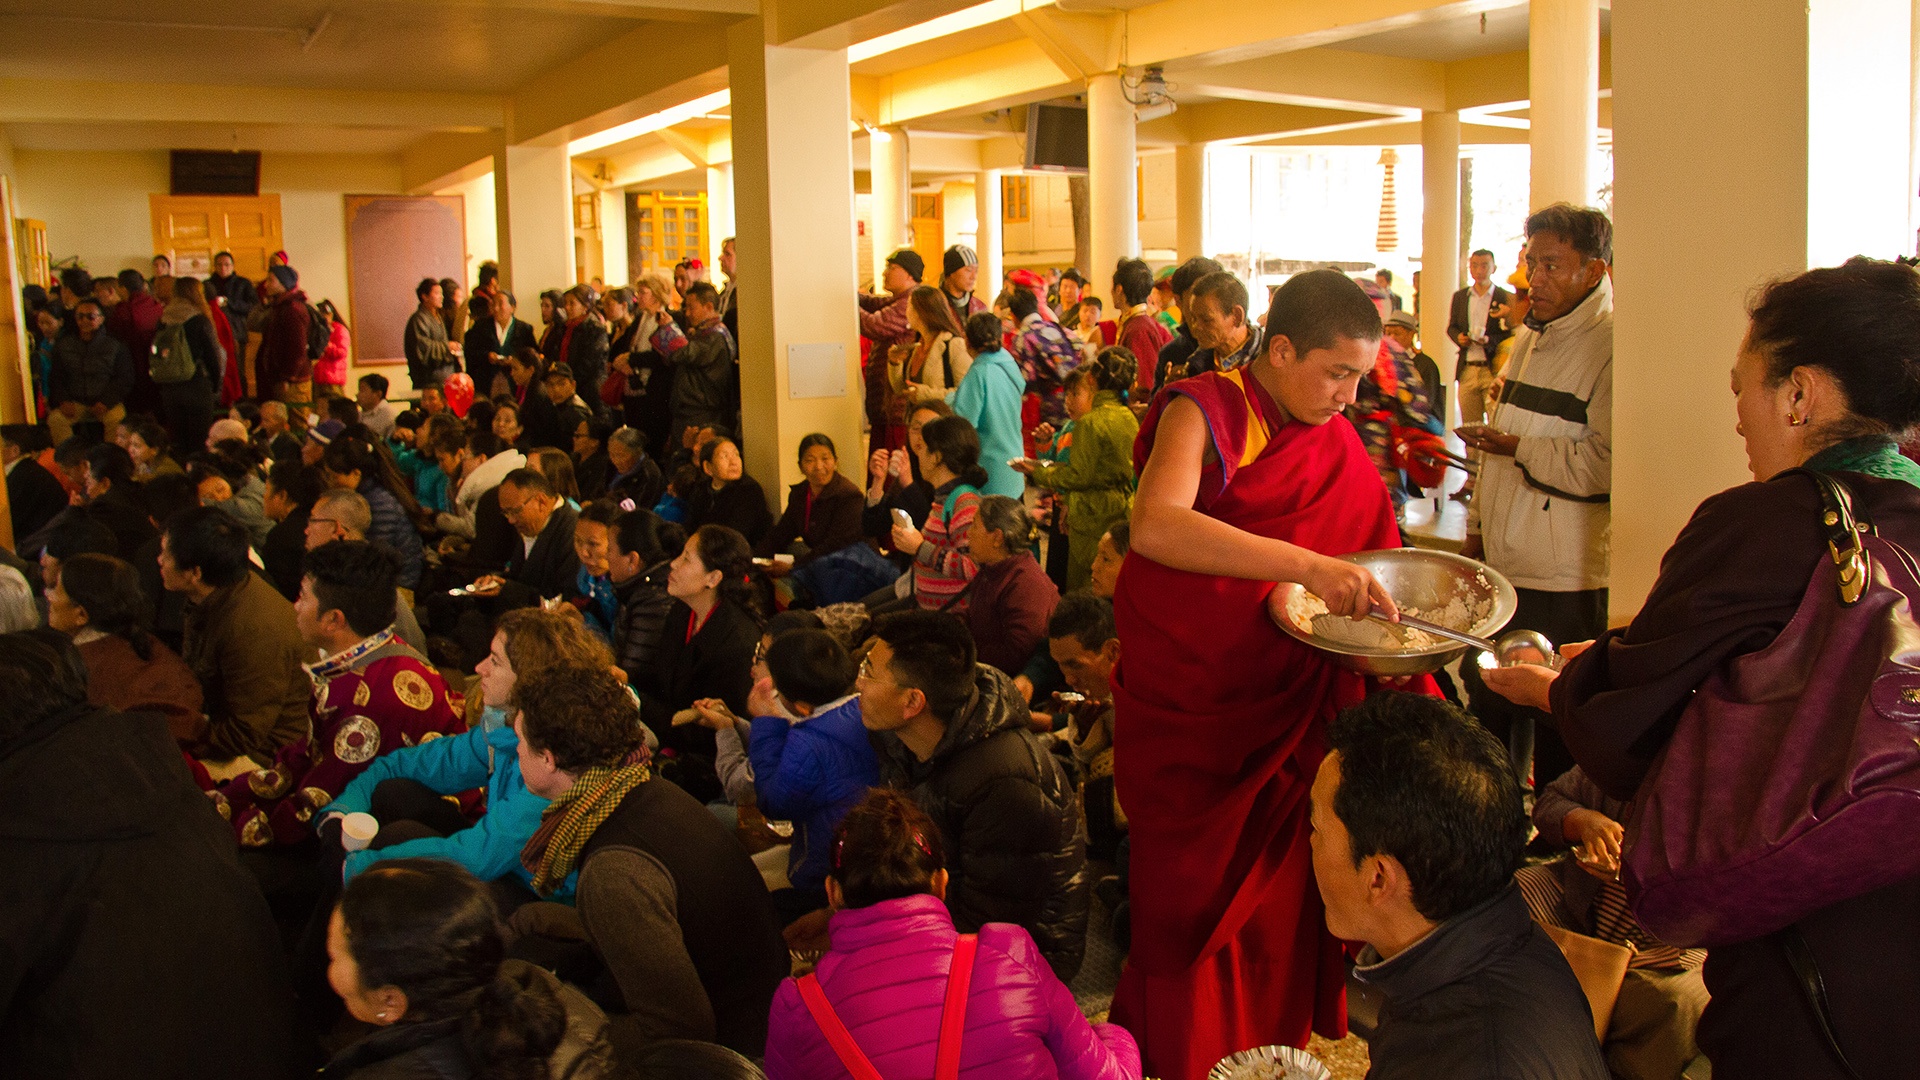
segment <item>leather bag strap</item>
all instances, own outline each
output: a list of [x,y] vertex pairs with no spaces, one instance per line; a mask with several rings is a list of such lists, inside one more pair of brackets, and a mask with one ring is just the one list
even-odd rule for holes
[[977,948],[977,935],[965,934],[956,939],[943,1008],[933,1080],[959,1080],[960,1060],[971,977]]
[[1869,557],[1861,538],[1870,525],[1858,521],[1853,509],[1852,495],[1846,485],[1828,473],[1806,470],[1817,486],[1823,502],[1822,524],[1826,531],[1829,554],[1837,570],[1839,601],[1843,607],[1850,607],[1861,599],[1871,578]]
[[881,1075],[862,1051],[827,999],[815,975],[810,973],[796,981],[802,1000],[838,1058],[854,1080],[883,1080]]
[[1826,1046],[1846,1076],[1854,1080],[1860,1080],[1859,1075],[1847,1059],[1833,1027],[1824,982],[1810,947],[1797,928],[1790,927],[1780,933],[1779,940],[1786,958],[1793,970],[1796,983],[1811,1009]]

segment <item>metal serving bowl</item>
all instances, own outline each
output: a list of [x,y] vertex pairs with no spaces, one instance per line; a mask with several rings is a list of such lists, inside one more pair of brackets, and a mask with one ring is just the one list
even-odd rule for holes
[[[1468,629],[1468,633],[1491,639],[1512,619],[1517,607],[1517,595],[1506,577],[1484,564],[1449,552],[1417,548],[1400,548],[1359,552],[1343,557],[1368,569],[1378,579],[1399,608],[1428,610],[1444,607],[1457,596],[1465,596],[1469,605],[1491,596],[1492,606],[1489,616]],[[1368,675],[1394,677],[1431,673],[1466,653],[1468,646],[1447,641],[1419,650],[1369,649],[1337,641],[1301,629],[1283,616],[1276,620],[1286,634],[1332,655],[1339,665]],[[1281,582],[1276,588],[1275,602],[1283,612],[1285,602],[1303,590],[1299,584]]]

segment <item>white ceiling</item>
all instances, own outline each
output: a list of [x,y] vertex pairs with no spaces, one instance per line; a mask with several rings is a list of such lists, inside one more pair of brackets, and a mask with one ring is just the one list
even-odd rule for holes
[[[1529,5],[1522,4],[1490,11],[1483,14],[1426,23],[1342,42],[1336,47],[1343,50],[1449,63],[1527,49],[1529,34]],[[1600,12],[1600,30],[1603,37],[1610,33],[1610,11],[1604,6]]]

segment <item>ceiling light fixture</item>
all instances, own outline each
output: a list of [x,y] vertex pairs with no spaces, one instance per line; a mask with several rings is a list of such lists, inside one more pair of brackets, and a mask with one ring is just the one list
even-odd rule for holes
[[722,90],[571,141],[568,145],[569,156],[577,156],[633,139],[709,113],[730,104],[730,90]]

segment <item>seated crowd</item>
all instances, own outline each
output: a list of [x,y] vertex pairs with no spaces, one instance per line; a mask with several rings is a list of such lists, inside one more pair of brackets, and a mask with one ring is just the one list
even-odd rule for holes
[[[1124,1080],[1144,1073],[1134,1033],[1087,1017],[1070,987],[1089,958],[1090,923],[1128,949],[1128,820],[1113,779],[1122,644],[1112,600],[1130,548],[1135,442],[1150,395],[1195,367],[1167,365],[1172,301],[1221,317],[1187,338],[1208,366],[1263,347],[1243,290],[1192,263],[1157,284],[1139,259],[1117,267],[1109,322],[1074,271],[1053,282],[1019,270],[993,306],[971,297],[975,254],[956,246],[933,287],[910,250],[889,261],[885,295],[861,298],[871,440],[866,449],[807,434],[781,506],[744,466],[732,302],[692,267],[602,293],[587,285],[540,297],[540,333],[487,271],[464,304],[459,282],[421,281],[405,350],[418,401],[389,400],[390,381],[282,361],[283,313],[346,327],[277,273],[255,290],[172,278],[166,310],[196,374],[164,383],[157,343],[133,363],[90,288],[69,311],[43,305],[53,342],[45,421],[2,431],[16,545],[0,564],[0,858],[37,869],[0,915],[0,1071],[10,1075],[481,1076],[1051,1076]],[[1457,706],[1387,690],[1334,717],[1311,798],[1314,862],[1329,929],[1351,945],[1351,979],[1380,998],[1370,1076],[1677,1076],[1704,1002],[1697,955],[1594,920],[1604,879],[1523,865],[1532,826],[1504,747]],[[1582,868],[1616,859],[1623,807],[1576,772],[1550,786],[1532,809],[1543,842],[1574,848]],[[1641,948],[1618,1039],[1604,1031],[1545,924]]]

